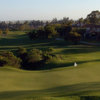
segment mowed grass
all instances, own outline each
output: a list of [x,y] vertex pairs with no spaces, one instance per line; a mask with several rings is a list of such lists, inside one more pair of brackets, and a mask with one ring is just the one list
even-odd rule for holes
[[[52,64],[53,68],[49,70],[33,71],[28,71],[12,68],[7,66],[3,68],[0,68],[0,100],[80,100],[80,98],[76,96],[100,96],[100,47],[84,45],[79,45],[75,46],[70,44],[70,45],[65,41],[45,40],[36,40],[32,41],[28,39],[27,34],[26,36],[24,32],[11,32],[5,37],[1,37],[0,42],[0,51],[6,50],[13,51],[13,52],[20,46],[26,47],[28,49],[37,48],[42,50],[49,47],[53,47],[55,49],[53,53],[57,54],[62,55],[62,60],[57,62],[54,63],[56,64]],[[74,68],[74,62],[78,62],[78,67]]]

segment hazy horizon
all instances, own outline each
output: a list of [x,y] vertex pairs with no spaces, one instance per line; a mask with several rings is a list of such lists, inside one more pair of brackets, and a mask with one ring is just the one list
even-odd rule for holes
[[77,19],[82,17],[85,18],[91,11],[98,10],[100,9],[99,2],[100,4],[100,0],[58,0],[60,1],[56,0],[8,0],[10,1],[6,0],[0,0],[1,1],[0,4],[0,21],[8,21],[25,20],[52,20],[53,18],[62,19],[64,17],[69,17],[71,19]]

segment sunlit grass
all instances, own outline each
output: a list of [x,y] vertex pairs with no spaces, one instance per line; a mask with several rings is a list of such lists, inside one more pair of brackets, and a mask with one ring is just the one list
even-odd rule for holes
[[[100,96],[100,47],[92,46],[79,45],[75,46],[76,45],[70,45],[65,41],[45,40],[36,40],[32,41],[28,39],[27,35],[24,34],[24,33],[18,32],[9,33],[7,37],[4,38],[4,37],[0,39],[0,51],[7,50],[9,50],[15,52],[18,46],[25,47],[28,49],[37,48],[43,50],[46,48],[54,48],[54,49],[53,53],[56,54],[61,55],[62,59],[54,60],[55,64],[52,64],[52,69],[48,70],[34,71],[27,71],[13,68],[6,66],[4,68],[0,68],[0,100],[35,100],[63,100],[73,100],[81,100],[78,98],[73,97],[75,98],[65,97],[68,96],[95,96]],[[74,62],[77,62],[78,65],[75,69],[74,65]]]

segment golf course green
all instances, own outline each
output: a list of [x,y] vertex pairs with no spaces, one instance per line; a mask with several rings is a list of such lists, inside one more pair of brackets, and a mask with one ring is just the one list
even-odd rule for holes
[[[27,33],[21,32],[11,32],[6,36],[1,36],[0,39],[0,51],[10,51],[15,52],[15,50],[19,47],[24,47],[28,49],[32,49],[36,48],[42,50],[46,48],[54,48],[53,54],[58,54],[62,56],[61,60],[52,64],[53,68],[49,70],[32,71],[28,71],[14,68],[10,66],[1,67],[0,70],[0,100],[80,100],[80,96],[100,96],[100,48],[99,46],[79,45],[74,45],[70,44],[66,41],[46,40],[35,40],[31,41],[26,34]],[[74,62],[77,62],[78,66],[74,67]]]

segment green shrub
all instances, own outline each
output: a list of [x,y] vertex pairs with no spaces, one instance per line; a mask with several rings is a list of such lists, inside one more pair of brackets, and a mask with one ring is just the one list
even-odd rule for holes
[[47,59],[46,63],[50,63],[53,62],[57,63],[62,60],[62,57],[59,55],[49,55],[48,57],[48,61]]
[[30,50],[27,54],[25,63],[24,61],[23,64],[23,68],[26,69],[32,70],[39,69],[43,66],[42,63],[42,58],[43,60],[42,55],[42,51],[37,49],[32,49],[34,50]]
[[23,62],[26,60],[27,52],[26,48],[21,47],[20,46],[16,52],[17,55],[22,61]]
[[19,47],[17,51],[17,55],[19,55],[19,56],[24,54],[28,51],[25,49],[27,48]]
[[42,60],[42,51],[37,49],[32,49],[34,50],[30,50],[27,55],[27,58],[28,62],[33,63],[31,62],[36,62]]
[[59,67],[59,65],[62,61],[63,57],[60,55],[55,55],[57,54],[53,55],[55,54],[51,55],[53,54],[47,56],[48,58],[45,62],[45,69],[50,69],[54,68]]
[[43,51],[42,51],[38,49],[33,49],[29,51],[28,51],[24,48],[19,48],[17,51],[18,54],[22,56],[18,56],[20,57],[22,61],[21,65],[22,67],[21,66],[22,69],[31,70],[36,70],[45,69],[52,68],[58,64],[56,63],[58,63],[62,60],[62,56],[60,55],[53,54],[54,48],[49,48]]
[[15,56],[14,55],[12,52],[2,52],[0,55],[0,60],[2,64],[0,65],[3,66],[7,66],[5,65],[10,66],[11,66],[19,68],[20,67],[21,59],[20,59]]
[[47,49],[47,51],[52,53],[53,51],[54,53],[55,49],[50,47],[50,48]]
[[7,61],[4,57],[0,56],[0,67],[2,67],[6,65],[7,63]]

